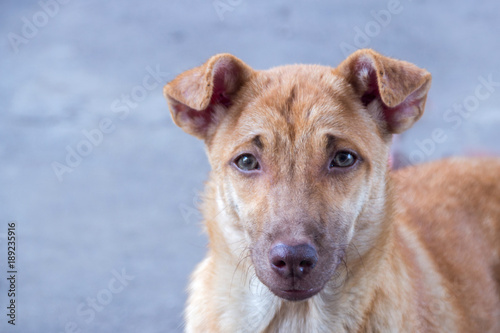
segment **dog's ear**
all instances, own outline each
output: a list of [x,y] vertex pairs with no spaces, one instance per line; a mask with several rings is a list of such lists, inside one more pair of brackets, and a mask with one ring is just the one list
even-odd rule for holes
[[[422,116],[428,91],[431,83],[431,75],[427,71],[407,62],[385,57],[370,49],[363,49],[355,52],[339,65],[337,69],[353,87],[362,103],[370,110],[376,112],[387,132],[394,134],[403,132],[409,128]],[[368,105],[373,102],[378,102],[374,111]]]
[[164,95],[167,99],[174,122],[185,131],[201,139],[206,140],[212,135],[220,119],[232,104],[235,95],[243,84],[248,80],[252,72],[251,68],[235,57],[229,54],[219,54],[210,58],[205,64],[182,73],[164,87]]

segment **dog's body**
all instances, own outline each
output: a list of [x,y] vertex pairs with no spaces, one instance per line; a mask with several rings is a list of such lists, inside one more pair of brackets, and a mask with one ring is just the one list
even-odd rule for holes
[[393,173],[388,170],[387,162],[392,134],[407,130],[422,114],[430,81],[429,73],[411,64],[384,57],[370,50],[363,50],[355,53],[336,69],[318,66],[294,65],[257,72],[229,54],[215,56],[204,65],[182,74],[164,88],[175,122],[187,132],[205,140],[212,169],[203,208],[210,252],[194,273],[186,313],[186,331],[195,332],[500,332],[500,233],[500,159],[455,159],[409,168]]

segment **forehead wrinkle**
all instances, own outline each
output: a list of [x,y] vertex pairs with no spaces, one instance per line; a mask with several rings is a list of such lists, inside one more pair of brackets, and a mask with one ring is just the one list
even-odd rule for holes
[[298,151],[302,149],[310,150],[318,145],[318,141],[324,138],[317,133],[322,129],[329,128],[341,129],[344,122],[340,119],[349,108],[343,105],[345,101],[341,98],[344,92],[342,79],[333,73],[320,66],[308,66],[307,70],[292,65],[262,72],[259,79],[252,84],[253,93],[249,96],[245,107],[246,111],[239,121],[240,132],[245,135],[235,144],[240,147],[250,143],[257,135],[261,135],[266,144],[267,151],[287,164],[294,163]]
[[[282,113],[273,112],[270,110],[276,123],[273,133],[273,142],[274,154],[279,156],[282,172],[285,172],[285,164],[288,174],[292,177],[296,168],[299,167],[303,168],[309,158],[306,156],[313,152],[317,143],[314,138],[318,129],[324,128],[324,124],[318,127],[311,119],[307,119],[307,110],[316,109],[319,107],[313,103],[318,98],[311,98],[309,92],[300,93],[305,90],[295,87],[291,87],[295,94],[294,99],[292,104],[287,105],[288,116],[284,117]],[[303,151],[310,153],[308,154],[299,153]],[[302,94],[306,94],[305,98]]]
[[255,138],[259,136],[258,134],[256,135],[252,133],[251,133],[236,141],[232,148],[230,155],[232,155],[251,146],[252,146],[256,147],[260,152],[261,148],[255,143]]

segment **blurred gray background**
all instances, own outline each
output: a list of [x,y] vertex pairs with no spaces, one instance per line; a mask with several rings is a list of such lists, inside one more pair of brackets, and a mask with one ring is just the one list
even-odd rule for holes
[[[284,1],[215,0],[139,1],[2,0],[0,7],[0,227],[0,332],[182,332],[182,314],[189,274],[204,255],[207,241],[199,226],[198,195],[209,170],[202,143],[184,133],[172,123],[162,92],[162,86],[182,71],[199,65],[216,52],[231,52],[258,70],[289,63],[312,63],[335,66],[356,48],[369,47],[428,69],[434,77],[425,115],[415,127],[394,140],[395,165],[415,164],[452,155],[500,155],[500,1],[479,1],[322,1],[318,0]],[[17,264],[16,327],[7,324],[6,224],[15,220],[17,235]]]

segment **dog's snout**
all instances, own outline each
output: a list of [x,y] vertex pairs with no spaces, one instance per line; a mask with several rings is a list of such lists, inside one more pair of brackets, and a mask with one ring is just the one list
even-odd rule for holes
[[318,260],[317,252],[313,246],[309,244],[301,244],[292,246],[281,243],[279,243],[270,249],[270,261],[272,269],[277,273],[284,278],[300,278],[308,274],[315,266]]

